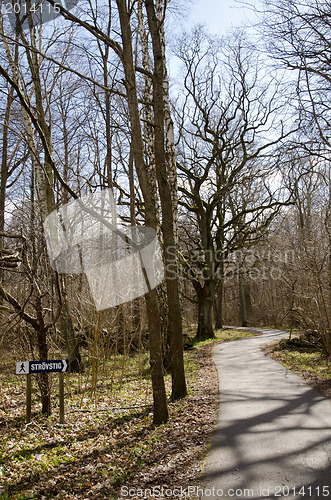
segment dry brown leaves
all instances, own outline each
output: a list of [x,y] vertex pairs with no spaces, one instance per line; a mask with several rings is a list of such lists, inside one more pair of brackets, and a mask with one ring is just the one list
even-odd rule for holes
[[[168,423],[157,427],[153,427],[151,408],[145,407],[124,411],[86,412],[74,411],[66,414],[66,424],[61,426],[42,417],[35,416],[31,425],[26,428],[20,418],[13,416],[16,423],[14,427],[3,421],[0,431],[1,443],[3,448],[0,467],[0,497],[14,499],[33,498],[42,499],[55,498],[72,500],[83,499],[106,499],[110,500],[148,498],[188,498],[186,487],[198,484],[199,478],[217,418],[218,410],[218,388],[217,375],[210,353],[213,345],[209,344],[187,353],[189,362],[194,365],[193,375],[188,379],[189,397],[169,405],[170,418]],[[183,495],[179,494],[182,487]],[[196,498],[191,494],[189,498]]]

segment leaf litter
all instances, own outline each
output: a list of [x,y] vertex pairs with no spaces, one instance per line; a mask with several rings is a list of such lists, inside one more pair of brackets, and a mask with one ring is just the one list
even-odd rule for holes
[[[58,424],[58,410],[56,398],[57,381],[53,381],[53,412],[51,417],[41,416],[37,393],[34,397],[32,423],[25,425],[25,394],[23,377],[10,378],[8,373],[0,373],[2,385],[0,405],[0,499],[29,499],[104,499],[111,500],[147,498],[170,498],[187,499],[187,488],[198,485],[218,414],[218,380],[211,354],[212,347],[218,342],[231,339],[228,333],[214,342],[201,343],[185,353],[185,361],[188,390],[188,396],[182,400],[169,403],[169,422],[155,428],[152,422],[152,395],[149,375],[137,377],[128,374],[118,390],[109,391],[109,379],[100,372],[97,399],[93,403],[89,391],[84,389],[82,398],[81,382],[72,375],[67,379],[66,392],[65,425]],[[171,380],[168,374],[166,378],[167,394],[171,393]],[[248,336],[240,332],[236,337]],[[145,490],[151,493],[144,497]],[[176,490],[176,496],[169,495]],[[198,498],[191,494],[189,498]]]

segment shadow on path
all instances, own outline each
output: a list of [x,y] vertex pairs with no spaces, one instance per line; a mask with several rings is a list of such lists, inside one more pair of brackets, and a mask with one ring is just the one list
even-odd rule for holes
[[216,346],[213,354],[219,375],[220,393],[220,414],[211,449],[206,461],[205,472],[201,486],[204,492],[199,498],[207,498],[260,499],[264,498],[313,499],[331,498],[331,402],[327,400],[299,377],[263,354],[259,346],[285,336],[286,332],[269,330],[262,336]]

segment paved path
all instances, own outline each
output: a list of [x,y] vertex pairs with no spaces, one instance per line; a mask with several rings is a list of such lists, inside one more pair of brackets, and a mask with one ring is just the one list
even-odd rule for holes
[[286,332],[262,329],[265,333],[261,336],[220,344],[215,347],[213,353],[219,376],[220,398],[220,410],[218,422],[211,448],[206,461],[204,477],[201,486],[200,498],[265,499],[306,499],[321,500],[331,497],[331,403],[299,377],[268,357],[260,350],[260,346],[286,336]]

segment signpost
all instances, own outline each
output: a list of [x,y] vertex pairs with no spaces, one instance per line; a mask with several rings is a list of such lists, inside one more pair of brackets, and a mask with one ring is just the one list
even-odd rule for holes
[[16,362],[16,375],[27,375],[26,402],[26,423],[30,423],[31,419],[31,374],[42,373],[50,373],[59,372],[59,401],[60,419],[60,423],[64,424],[64,374],[68,369],[68,360],[64,359],[60,360],[31,361]]

